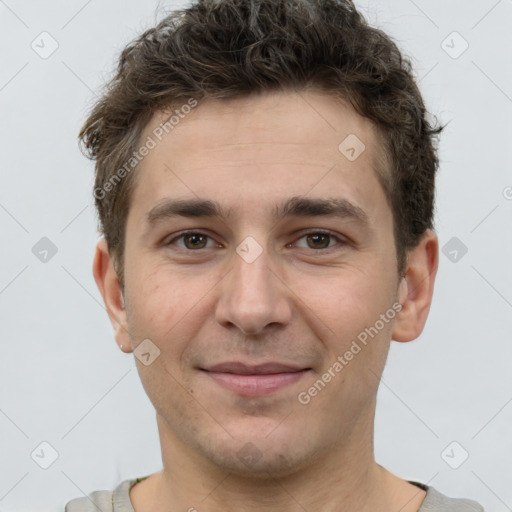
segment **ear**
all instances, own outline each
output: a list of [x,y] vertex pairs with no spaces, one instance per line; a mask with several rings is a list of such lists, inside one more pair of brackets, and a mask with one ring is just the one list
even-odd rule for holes
[[438,248],[438,236],[431,230],[427,230],[422,237],[418,246],[408,252],[407,257],[407,270],[399,286],[398,299],[402,308],[396,316],[392,337],[394,341],[407,342],[416,339],[422,332],[429,312],[433,294],[435,277],[437,272],[439,259]]
[[102,296],[109,317],[114,328],[115,338],[122,351],[127,353],[132,351],[127,322],[127,317],[120,282],[114,268],[112,259],[105,239],[101,238],[97,244],[93,264],[93,272],[94,278]]

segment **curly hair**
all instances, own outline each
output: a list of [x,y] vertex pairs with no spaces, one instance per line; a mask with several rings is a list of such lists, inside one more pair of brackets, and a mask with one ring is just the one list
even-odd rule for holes
[[404,275],[407,251],[416,246],[427,229],[433,229],[435,176],[439,164],[435,144],[437,135],[444,127],[431,125],[409,61],[389,36],[379,29],[370,26],[350,0],[198,0],[189,7],[172,12],[154,27],[147,30],[122,50],[114,77],[107,83],[100,99],[93,107],[79,134],[83,153],[95,162],[95,202],[99,217],[99,229],[105,237],[122,285],[126,223],[136,172],[125,172],[115,187],[111,185],[116,172],[133,156],[140,142],[141,134],[155,112],[193,101],[200,102],[208,98],[227,99],[273,90],[297,90],[314,87],[323,92],[337,95],[351,104],[355,111],[373,122],[381,140],[386,170],[377,174],[392,212],[398,273]]

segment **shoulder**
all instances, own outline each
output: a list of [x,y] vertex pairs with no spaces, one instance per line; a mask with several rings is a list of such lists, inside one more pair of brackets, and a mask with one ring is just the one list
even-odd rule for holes
[[416,482],[410,482],[426,490],[426,496],[418,512],[485,512],[483,507],[475,501],[464,498],[452,498],[442,493],[430,486]]
[[91,492],[86,496],[73,499],[65,505],[65,512],[98,512],[99,509],[102,512],[134,512],[129,497],[129,489],[138,482],[146,477],[124,480],[113,490],[99,490]]
[[97,512],[97,510],[101,510],[103,512],[113,512],[113,491],[105,490],[93,491],[87,496],[73,499],[65,505],[65,512]]

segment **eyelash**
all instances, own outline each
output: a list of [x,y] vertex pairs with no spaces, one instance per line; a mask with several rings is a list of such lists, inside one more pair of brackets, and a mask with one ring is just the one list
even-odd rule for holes
[[[343,246],[349,244],[346,240],[329,231],[317,229],[305,232],[297,239],[297,241],[309,235],[313,234],[317,234],[326,235],[335,240]],[[209,235],[203,232],[195,230],[188,230],[181,233],[170,240],[164,243],[165,246],[169,246],[178,240],[183,239],[186,235],[195,234],[205,236],[211,240],[214,240]],[[326,251],[330,251],[336,248],[336,245],[330,247],[319,249],[314,249],[306,248],[312,251],[319,253]],[[178,247],[178,249],[188,252],[198,252],[208,248],[192,249]]]

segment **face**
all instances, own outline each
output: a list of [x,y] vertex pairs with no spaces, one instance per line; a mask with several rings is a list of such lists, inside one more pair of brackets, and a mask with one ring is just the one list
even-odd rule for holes
[[[144,340],[160,353],[148,366],[136,359],[142,383],[157,412],[160,425],[169,443],[190,451],[197,458],[230,471],[283,474],[330,454],[367,441],[372,431],[376,393],[392,335],[398,288],[392,214],[377,176],[379,147],[373,125],[339,100],[314,91],[270,94],[221,102],[208,100],[184,117],[140,163],[126,228],[125,265],[126,317],[132,350]],[[170,116],[159,112],[148,124],[142,141]]]

